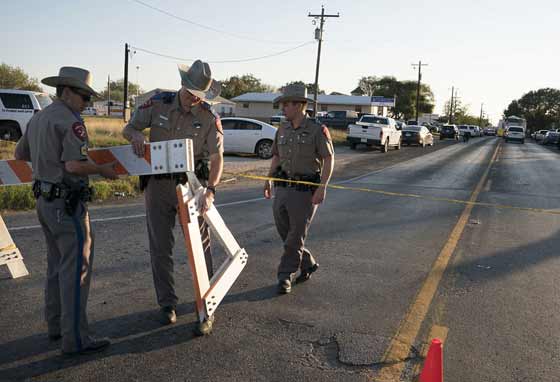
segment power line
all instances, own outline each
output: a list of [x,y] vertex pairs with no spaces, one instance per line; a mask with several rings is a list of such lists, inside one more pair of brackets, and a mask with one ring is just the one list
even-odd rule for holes
[[[211,64],[228,63],[237,63],[255,61],[275,57],[295,50],[314,43],[314,41],[308,41],[308,42],[301,44],[297,46],[274,53],[262,56],[249,58],[237,59],[220,60],[206,61]],[[154,55],[178,61],[194,61],[197,59],[191,58],[185,58],[173,56],[134,46],[130,46],[135,50]]]
[[230,32],[199,23],[194,21],[174,14],[170,12],[160,8],[158,8],[140,0],[129,0],[131,1],[155,11],[173,18],[186,23],[217,33],[225,35],[239,39],[252,41],[256,42],[278,44],[288,44],[297,43],[294,41],[279,41],[260,39],[250,37]]

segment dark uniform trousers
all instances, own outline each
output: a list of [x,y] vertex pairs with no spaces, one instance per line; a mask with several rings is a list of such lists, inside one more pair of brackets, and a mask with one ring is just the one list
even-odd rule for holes
[[299,191],[294,188],[280,187],[276,187],[273,205],[273,213],[277,229],[281,238],[284,243],[284,250],[278,270],[278,276],[279,280],[292,277],[300,269],[305,270],[314,266],[316,262],[312,255],[304,246],[308,230],[317,208],[317,205],[312,204],[313,191]]
[[65,211],[65,204],[63,199],[55,199],[49,202],[40,196],[37,202],[37,211],[39,220],[46,238],[47,248],[47,278],[45,292],[46,309],[45,314],[50,336],[62,335],[62,351],[67,352],[77,352],[88,346],[92,341],[89,332],[86,310],[92,272],[93,252],[93,237],[90,227],[89,215],[85,204],[80,203],[73,216],[68,215]]
[[[145,191],[145,197],[148,233],[149,237],[151,263],[154,283],[158,303],[161,307],[176,306],[178,299],[175,292],[173,271],[174,267],[173,254],[173,249],[175,241],[173,231],[175,227],[178,204],[176,193],[176,180],[167,178],[156,178],[152,176],[148,182]],[[203,218],[199,216],[198,220],[209,278],[213,277],[213,268],[210,244],[210,228]]]

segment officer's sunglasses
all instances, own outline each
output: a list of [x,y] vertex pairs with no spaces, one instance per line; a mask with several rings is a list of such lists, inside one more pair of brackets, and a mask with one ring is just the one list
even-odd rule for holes
[[88,93],[86,94],[76,88],[70,88],[72,91],[73,92],[81,97],[84,102],[90,102],[91,100],[91,94]]

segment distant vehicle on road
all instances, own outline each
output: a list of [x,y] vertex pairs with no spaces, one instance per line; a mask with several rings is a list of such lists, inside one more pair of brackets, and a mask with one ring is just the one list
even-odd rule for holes
[[229,152],[256,154],[263,159],[268,159],[272,157],[272,146],[276,133],[277,129],[273,126],[264,122],[247,118],[231,117],[221,118],[224,136],[224,151]]
[[317,118],[319,122],[331,128],[345,129],[351,124],[353,124],[357,122],[359,118],[357,112],[353,111],[329,111],[325,116]]
[[20,137],[24,134],[28,123],[34,114],[51,104],[52,100],[48,94],[37,92],[24,90],[4,89],[0,89],[0,139],[12,141],[18,141]]
[[459,131],[456,125],[443,125],[441,129],[440,136],[440,140],[447,138],[458,140],[459,135]]
[[539,130],[535,132],[533,138],[536,142],[542,142],[545,136],[548,131],[549,130]]
[[459,131],[459,135],[463,136],[467,134],[469,134],[470,137],[476,137],[478,133],[477,132],[474,128],[474,126],[466,125],[458,125],[457,127]]
[[498,128],[498,136],[501,136],[505,138],[506,134],[510,127],[520,127],[524,130],[522,131],[525,132],[527,128],[527,124],[525,119],[515,116],[511,116],[506,118],[499,121]]
[[560,132],[556,131],[547,131],[542,141],[543,146],[544,145],[554,145],[558,144],[560,136]]
[[509,127],[505,133],[504,137],[506,142],[514,141],[518,141],[522,144],[524,144],[525,138],[525,133],[523,128],[519,126],[515,126],[513,127]]
[[347,140],[350,144],[351,149],[355,149],[358,144],[365,144],[369,147],[375,146],[380,148],[382,152],[386,153],[389,147],[395,147],[398,151],[401,147],[401,140],[402,132],[397,129],[396,121],[392,118],[373,115],[363,115],[357,123],[349,125]]
[[492,127],[487,127],[489,128],[484,129],[484,135],[487,136],[496,136],[496,129]]
[[397,129],[402,131],[403,129],[407,127],[407,124],[406,123],[402,121],[397,120],[395,121],[397,128]]
[[407,125],[402,131],[402,143],[407,145],[416,144],[425,148],[426,145],[433,146],[434,144],[434,138],[432,134],[427,127],[423,126],[412,125]]

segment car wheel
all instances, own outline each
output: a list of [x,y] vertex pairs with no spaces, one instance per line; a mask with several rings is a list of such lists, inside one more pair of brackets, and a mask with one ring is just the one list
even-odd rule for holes
[[524,140],[521,140],[521,144],[524,144]]
[[21,131],[17,122],[3,122],[5,123],[0,123],[0,139],[8,141],[12,141],[17,142],[21,137]]
[[381,151],[384,153],[387,153],[388,151],[389,141],[388,138],[385,142],[385,143],[382,147]]
[[351,150],[355,150],[357,146],[357,144],[355,143],[350,143],[350,148]]
[[440,138],[440,140],[443,140],[444,139],[441,135]]
[[257,143],[256,150],[256,154],[257,154],[259,158],[266,159],[270,159],[272,156],[272,148],[273,142],[270,140],[266,139],[261,141]]

